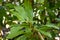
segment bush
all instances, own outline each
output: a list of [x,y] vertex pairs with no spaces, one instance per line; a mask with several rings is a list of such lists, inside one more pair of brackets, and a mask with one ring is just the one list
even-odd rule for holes
[[[7,1],[1,1],[0,4],[1,2],[0,11],[0,15],[1,13],[0,18],[0,27],[1,25],[0,29],[1,27],[4,35],[2,35],[4,40],[6,39],[11,40],[55,40],[55,38],[58,34],[59,33],[60,21],[60,4],[59,6],[60,2],[59,0],[35,0],[37,1],[33,0],[23,0],[25,1],[17,0],[12,0],[14,1],[10,0],[11,1],[5,0]],[[5,28],[5,27],[8,23],[10,26],[9,28]],[[4,27],[5,30],[3,30]],[[2,22],[3,20],[3,24]]]

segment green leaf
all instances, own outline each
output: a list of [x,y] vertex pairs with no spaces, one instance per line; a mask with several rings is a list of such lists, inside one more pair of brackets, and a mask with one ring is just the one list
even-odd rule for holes
[[25,35],[26,37],[30,37],[32,34],[31,29],[27,27],[26,27],[25,31]]
[[28,21],[32,21],[33,19],[33,11],[32,6],[30,0],[25,0],[24,3],[25,10],[27,14],[28,20]]
[[14,5],[10,3],[6,4],[5,6],[11,9],[14,8]]
[[19,6],[15,6],[15,10],[17,11],[10,10],[13,14],[14,15],[21,21],[23,21],[27,20],[27,16],[25,11],[23,7]]
[[7,37],[9,39],[11,39],[19,35],[24,33],[25,32],[20,29],[24,28],[17,25],[15,26],[17,27],[12,27],[10,31],[10,35],[9,33]]
[[43,26],[51,28],[59,29],[59,27],[53,24],[45,24],[47,25],[43,25]]
[[44,26],[45,27],[41,27],[40,29],[45,31],[49,30],[53,29],[52,28]]
[[56,18],[57,21],[60,22],[60,18]]
[[23,36],[18,37],[16,40],[26,40],[26,36],[23,35]]
[[23,31],[14,31],[12,32],[6,37],[7,39],[11,39],[15,37],[24,33]]
[[43,31],[39,29],[39,32],[46,36],[50,37],[51,39],[52,37],[52,35],[48,32]]

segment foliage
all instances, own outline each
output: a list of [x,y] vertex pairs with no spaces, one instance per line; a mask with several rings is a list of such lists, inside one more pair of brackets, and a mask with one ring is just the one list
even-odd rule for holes
[[[57,34],[59,31],[58,32],[60,25],[60,7],[59,9],[60,5],[59,7],[60,1],[58,0],[35,0],[37,1],[33,0],[25,0],[21,2],[21,0],[12,0],[14,1],[10,0],[10,1],[6,1],[6,2],[1,1],[2,6],[1,4],[0,9],[0,25],[1,27],[0,28],[4,28],[2,27],[6,25],[4,24],[9,24],[10,26],[10,33],[9,34],[5,34],[7,35],[3,38],[6,38],[3,40],[7,39],[10,40],[8,39],[15,40],[56,40],[54,39]],[[12,22],[16,20],[19,22],[17,24]],[[3,16],[4,18],[5,16],[5,21],[3,24],[2,21],[4,20]],[[9,13],[7,16],[6,12],[10,12]],[[14,2],[14,4],[11,3]]]

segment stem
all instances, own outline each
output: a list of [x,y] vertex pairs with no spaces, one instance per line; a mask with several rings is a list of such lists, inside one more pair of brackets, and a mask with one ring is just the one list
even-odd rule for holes
[[41,40],[45,40],[44,39],[40,32],[38,32],[38,36]]
[[31,22],[30,25],[31,30],[32,28],[33,36],[36,34],[38,35],[39,40],[42,39],[40,40],[44,40],[44,39],[40,32],[38,32],[35,28],[34,30],[34,26],[32,26]]

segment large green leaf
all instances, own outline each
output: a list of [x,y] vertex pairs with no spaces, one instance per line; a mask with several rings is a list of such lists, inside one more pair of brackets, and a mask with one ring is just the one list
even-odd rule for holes
[[33,12],[32,5],[30,1],[31,0],[24,0],[24,4],[25,10],[27,14],[29,22],[30,21],[34,20],[33,19]]
[[17,25],[15,25],[15,26],[11,28],[10,33],[7,37],[9,39],[11,39],[19,35],[24,33],[25,32],[20,29],[24,28]]
[[19,6],[15,6],[15,10],[17,11],[10,10],[13,14],[14,15],[21,21],[23,21],[27,20],[27,16],[25,11],[23,7]]
[[[29,27],[27,26],[29,25],[25,25],[24,23],[20,25],[10,25],[12,26],[10,30],[10,34],[8,34],[7,38],[10,39],[11,39],[19,35],[24,34],[27,36],[30,35],[31,34],[31,31]],[[29,35],[27,35],[27,34],[28,34]],[[29,33],[30,33],[30,34],[29,34]]]
[[7,39],[11,39],[15,37],[24,33],[23,31],[14,31],[10,33],[7,37]]

